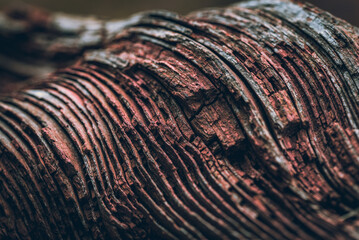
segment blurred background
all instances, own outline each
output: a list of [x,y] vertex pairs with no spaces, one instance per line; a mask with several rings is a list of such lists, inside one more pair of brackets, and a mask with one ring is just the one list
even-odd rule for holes
[[[211,7],[219,7],[228,5],[240,1],[238,0],[129,0],[57,0],[21,0],[23,2],[38,6],[50,10],[76,14],[93,15],[99,16],[105,18],[124,18],[134,13],[145,10],[160,9],[164,9],[177,12],[183,14],[202,8]],[[344,19],[357,26],[359,26],[359,0],[306,0],[312,3]],[[16,1],[12,0],[0,0],[0,9],[7,5],[12,4]]]

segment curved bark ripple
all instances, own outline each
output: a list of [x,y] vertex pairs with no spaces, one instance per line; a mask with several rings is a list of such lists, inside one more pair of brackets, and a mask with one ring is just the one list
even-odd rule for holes
[[69,67],[57,71],[39,83],[0,99],[0,238],[23,239],[161,239],[359,239],[358,201],[359,197],[359,130],[359,29],[309,4],[286,1],[259,1],[255,0],[220,9],[209,9],[182,16],[164,11],[145,12],[135,16],[126,24],[121,25],[117,34],[109,36],[101,49],[86,51],[82,59]]

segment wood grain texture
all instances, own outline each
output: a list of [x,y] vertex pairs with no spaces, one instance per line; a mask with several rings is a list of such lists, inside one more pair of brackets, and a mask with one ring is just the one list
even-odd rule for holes
[[[72,49],[63,47],[69,42],[75,42],[76,51],[66,51],[69,66],[58,70],[37,83],[2,97],[0,103],[0,238],[23,239],[359,239],[359,173],[359,78],[359,29],[311,5],[297,1],[253,0],[221,9],[209,9],[182,16],[166,11],[144,12],[124,21],[81,20],[73,32],[51,41],[51,45],[35,45],[36,41],[26,41],[46,53]],[[79,29],[93,33],[92,43],[77,33]],[[33,40],[53,27],[30,32]],[[3,49],[0,55],[11,56]]]

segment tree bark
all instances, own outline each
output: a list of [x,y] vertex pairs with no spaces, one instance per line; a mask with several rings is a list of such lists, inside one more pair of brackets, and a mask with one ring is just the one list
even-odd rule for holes
[[182,16],[167,11],[154,11],[137,14],[127,20],[109,21],[55,14],[27,7],[7,11],[0,15],[0,63],[2,84],[0,106],[0,239],[336,239],[359,239],[359,176],[358,172],[359,158],[359,29],[309,4],[298,1],[254,0],[219,9],[209,9]]

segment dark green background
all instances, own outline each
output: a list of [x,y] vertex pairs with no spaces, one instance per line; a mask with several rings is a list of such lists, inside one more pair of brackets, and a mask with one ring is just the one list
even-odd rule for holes
[[[140,11],[154,9],[165,9],[184,14],[201,8],[221,6],[225,6],[238,1],[234,0],[128,0],[130,1],[122,0],[23,0],[23,2],[42,7],[51,10],[79,14],[91,14],[107,18],[123,18]],[[310,2],[348,21],[357,26],[359,26],[359,0],[307,0]],[[0,8],[15,2],[14,0],[0,0]]]

